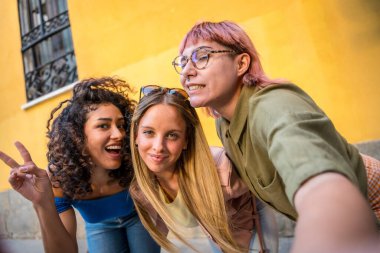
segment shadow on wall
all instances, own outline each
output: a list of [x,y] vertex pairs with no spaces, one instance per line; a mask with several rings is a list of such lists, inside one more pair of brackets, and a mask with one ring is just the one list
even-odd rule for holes
[[[10,190],[0,193],[0,239],[41,239],[41,233],[37,217],[31,203],[26,200],[13,190]],[[379,160],[380,160],[380,140],[365,142],[355,144],[361,153],[372,156]],[[279,225],[280,235],[282,237],[292,237],[294,234],[294,229],[295,223],[286,217],[280,214],[275,214]],[[79,213],[76,214],[78,224],[77,239],[85,239],[85,235],[84,222]],[[0,253],[4,252],[0,244]]]

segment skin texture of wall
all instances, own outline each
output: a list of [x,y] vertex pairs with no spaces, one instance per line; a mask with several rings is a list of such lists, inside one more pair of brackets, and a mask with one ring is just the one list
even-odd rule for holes
[[[380,2],[376,0],[279,0],[272,1],[258,0],[251,1],[235,0],[232,6],[230,1],[204,1],[196,0],[186,3],[171,0],[153,1],[133,1],[115,0],[111,2],[99,0],[68,0],[69,14],[75,51],[80,79],[108,75],[116,75],[128,81],[136,87],[136,100],[140,85],[155,84],[172,87],[179,87],[179,77],[171,66],[171,62],[178,53],[178,46],[183,36],[197,21],[206,20],[216,21],[231,20],[241,25],[249,34],[261,56],[264,68],[269,76],[285,78],[297,84],[307,91],[331,118],[339,132],[350,142],[357,142],[380,139],[380,98],[378,67],[380,63]],[[0,1],[0,8],[3,14],[0,20],[0,33],[4,35],[0,41],[0,68],[2,79],[0,83],[0,97],[2,104],[0,112],[0,149],[15,157],[19,157],[13,144],[14,140],[20,140],[28,147],[37,164],[42,167],[46,167],[46,124],[50,110],[62,100],[70,96],[70,91],[25,110],[20,107],[26,102],[25,95],[18,14],[17,1]],[[220,145],[214,129],[213,120],[199,111],[210,145]],[[10,188],[7,181],[9,171],[5,165],[0,165],[0,191]]]

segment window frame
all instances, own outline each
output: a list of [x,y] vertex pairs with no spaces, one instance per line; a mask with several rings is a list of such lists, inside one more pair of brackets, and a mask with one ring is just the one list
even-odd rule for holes
[[[24,109],[58,94],[66,91],[65,86],[70,86],[78,80],[77,67],[75,54],[67,5],[67,0],[63,0],[63,4],[55,0],[35,0],[34,5],[38,7],[32,10],[32,2],[29,0],[18,0],[18,6],[19,24],[21,40],[21,50],[27,103],[21,107]],[[54,16],[48,17],[47,11],[43,12],[43,1],[45,5],[45,11],[48,4],[55,4]],[[52,43],[58,39],[62,44],[58,50],[54,50],[55,43]],[[33,10],[37,10],[37,14],[33,14]],[[38,15],[36,19],[33,19],[33,15]]]

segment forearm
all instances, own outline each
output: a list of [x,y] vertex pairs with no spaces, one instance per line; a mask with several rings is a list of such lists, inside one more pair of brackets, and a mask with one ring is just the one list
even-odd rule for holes
[[305,252],[312,253],[315,252],[334,252],[343,253],[376,252],[380,238],[377,230],[375,221],[370,209],[365,199],[356,187],[347,179],[343,176],[335,173],[324,173],[313,178],[306,182],[298,191],[295,196],[295,205],[299,216],[296,227],[295,234],[295,238],[292,253]]
[[52,201],[43,205],[34,205],[34,208],[37,214],[39,220],[44,248],[46,253],[78,253],[76,238],[72,237],[63,224],[56,210],[53,200]]

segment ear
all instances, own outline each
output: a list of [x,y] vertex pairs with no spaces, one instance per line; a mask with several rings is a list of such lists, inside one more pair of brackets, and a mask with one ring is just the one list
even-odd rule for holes
[[251,59],[250,55],[246,53],[241,53],[243,54],[239,54],[236,58],[237,62],[237,72],[239,76],[241,76],[245,74],[248,69],[249,68]]
[[134,143],[135,141],[135,145],[137,148],[138,144],[138,135],[137,137],[136,135],[135,139]]

